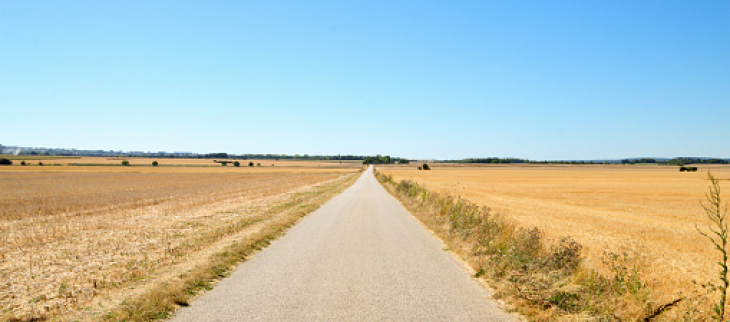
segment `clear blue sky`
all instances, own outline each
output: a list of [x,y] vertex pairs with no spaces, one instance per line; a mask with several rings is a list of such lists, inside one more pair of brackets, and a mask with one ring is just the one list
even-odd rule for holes
[[119,150],[305,154],[384,154],[414,158],[518,157],[538,160],[692,156],[730,157],[730,1],[214,1],[0,1],[0,145]]

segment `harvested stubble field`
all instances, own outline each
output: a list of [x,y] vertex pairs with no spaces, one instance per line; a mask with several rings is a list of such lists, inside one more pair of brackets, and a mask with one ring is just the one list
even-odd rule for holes
[[[555,243],[561,236],[570,236],[584,246],[583,254],[585,267],[609,274],[602,260],[606,252],[629,255],[640,269],[641,278],[651,287],[658,302],[665,303],[684,295],[702,291],[700,285],[712,280],[717,282],[718,254],[711,243],[697,233],[693,225],[698,222],[701,229],[706,227],[705,215],[700,203],[708,190],[707,169],[711,170],[724,188],[730,185],[730,166],[700,166],[697,173],[680,173],[677,167],[645,166],[578,165],[572,166],[524,165],[474,166],[441,165],[435,164],[430,171],[417,171],[413,167],[395,166],[381,166],[377,171],[392,176],[394,180],[414,180],[432,191],[450,194],[490,208],[523,227],[539,227],[549,242]],[[679,309],[662,317],[668,320],[679,319]],[[709,303],[693,303],[703,310],[709,310]],[[688,300],[682,305],[691,305]]]
[[[358,169],[354,167],[327,170],[316,167],[260,171],[238,169],[234,174],[206,168],[180,168],[183,173],[173,173],[161,167],[139,167],[136,174],[126,172],[130,167],[38,167],[0,167],[0,303],[0,320],[96,320],[120,307],[121,303],[176,278],[235,240],[242,240],[273,225],[287,225],[302,214],[290,215],[304,209],[309,210],[352,182]],[[287,213],[285,224],[280,213]]]
[[[33,168],[34,171],[54,171],[53,166],[71,166],[70,170],[78,167],[77,171],[110,171],[103,166],[113,166],[121,168],[115,171],[140,171],[139,166],[150,166],[153,161],[158,162],[160,171],[189,172],[199,172],[201,169],[184,169],[188,167],[204,167],[211,171],[231,172],[250,171],[254,170],[261,171],[270,171],[281,172],[283,168],[292,171],[302,171],[295,169],[305,168],[309,170],[357,169],[362,166],[362,161],[352,160],[341,161],[332,160],[328,161],[322,160],[260,160],[224,159],[232,162],[236,161],[240,162],[240,167],[236,167],[231,163],[226,166],[222,166],[213,159],[181,158],[109,157],[61,157],[33,156],[0,156],[15,160],[13,167],[20,166],[20,162],[24,161],[28,164],[27,168]],[[130,167],[122,167],[121,163],[125,160],[129,162]],[[39,167],[38,162],[43,163],[45,167]],[[94,169],[100,166],[104,169]],[[252,162],[254,167],[248,165]],[[174,170],[168,169],[172,166]],[[68,168],[62,171],[69,171]]]

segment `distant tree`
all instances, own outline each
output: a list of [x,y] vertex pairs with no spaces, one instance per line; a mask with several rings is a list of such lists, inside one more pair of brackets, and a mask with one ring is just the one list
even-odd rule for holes
[[152,164],[152,166],[157,166],[160,164],[156,161],[153,161]]
[[419,165],[418,170],[422,170],[422,166],[420,166]]
[[[396,162],[407,164],[408,160],[401,159],[397,158],[393,158],[389,156],[385,155],[387,156],[375,155],[377,156],[369,156],[364,158],[363,160],[363,164],[367,165],[374,164],[392,164]],[[343,159],[343,156],[338,158]]]
[[225,159],[229,158],[229,155],[226,153],[209,153],[204,155],[205,158],[220,158]]
[[21,166],[25,166],[26,164],[26,162],[25,161],[21,161]]
[[121,162],[122,166],[129,166],[130,164],[128,160],[124,160]]
[[428,164],[424,163],[422,166],[423,170],[430,170],[430,166],[429,168]]
[[0,165],[12,165],[13,163],[12,161],[6,158],[2,158],[1,160],[0,158]]
[[234,167],[240,167],[240,162],[238,161],[236,161],[233,163]]
[[249,162],[248,166],[249,164],[249,167],[253,167],[254,165],[254,163],[253,162]]
[[39,166],[43,166],[43,163],[41,162],[38,163]]

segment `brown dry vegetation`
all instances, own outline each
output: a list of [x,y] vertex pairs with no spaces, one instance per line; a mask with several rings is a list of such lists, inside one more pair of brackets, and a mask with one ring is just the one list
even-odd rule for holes
[[[435,165],[432,171],[419,171],[403,167],[380,167],[380,173],[391,175],[395,181],[407,179],[423,184],[430,190],[464,198],[479,205],[486,206],[524,228],[537,227],[544,233],[547,243],[555,245],[562,236],[571,236],[583,246],[584,268],[607,274],[611,273],[605,262],[607,252],[630,256],[631,265],[639,268],[642,281],[651,288],[654,303],[667,303],[678,298],[703,292],[700,285],[717,278],[717,255],[712,245],[697,233],[692,224],[700,222],[703,228],[705,218],[700,202],[708,188],[707,167],[702,167],[698,173],[680,173],[676,167],[644,166],[518,166],[464,167]],[[705,312],[709,310],[709,301],[694,297],[684,301],[681,307],[661,316],[661,320],[702,319],[708,316],[703,312],[686,313],[695,309]],[[730,179],[730,166],[714,166],[711,171],[720,179]],[[637,310],[642,308],[625,308]]]
[[[350,183],[357,169],[329,169],[300,168],[270,172],[211,173],[205,168],[197,173],[154,173],[163,168],[144,168],[146,173],[104,172],[98,166],[88,172],[77,172],[77,167],[52,167],[55,171],[71,169],[71,172],[38,172],[33,170],[52,168],[35,166],[0,170],[0,268],[0,320],[43,318],[62,320],[74,315],[74,320],[98,320],[102,314],[117,309],[123,300],[139,296],[185,271],[196,269],[195,263],[206,263],[207,257],[236,240],[253,236],[265,240],[275,235],[268,231],[274,227],[279,231],[304,214],[295,210],[317,208],[313,201],[324,202],[317,196],[325,192],[329,196]],[[313,204],[304,208],[305,201]],[[280,213],[288,213],[283,220]]]
[[[10,160],[24,160],[28,164],[28,168],[37,166],[38,162],[42,162],[46,167],[59,166],[80,166],[89,171],[95,171],[90,165],[97,166],[121,166],[121,162],[125,160],[129,161],[130,166],[151,166],[152,161],[157,161],[160,167],[177,167],[179,171],[187,171],[179,168],[182,167],[209,167],[223,170],[227,169],[232,170],[256,169],[275,168],[339,169],[350,169],[362,167],[362,161],[351,160],[339,161],[332,160],[328,161],[322,160],[257,160],[227,159],[227,161],[240,161],[241,167],[234,167],[232,163],[224,167],[210,159],[174,158],[155,158],[133,157],[129,158],[121,157],[83,157],[29,156],[10,157]],[[19,167],[21,162],[14,162],[13,166],[9,167],[0,167],[5,169]],[[255,165],[260,164],[261,166],[248,167],[249,162],[253,162]],[[147,171],[145,170],[135,169],[131,171]],[[53,171],[53,169],[47,169],[44,171]],[[116,171],[126,171],[117,169]],[[34,170],[38,171],[44,168]],[[108,168],[102,171],[108,171]]]

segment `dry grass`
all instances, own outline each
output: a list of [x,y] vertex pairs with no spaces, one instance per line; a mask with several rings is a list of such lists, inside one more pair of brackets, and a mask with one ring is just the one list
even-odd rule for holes
[[18,155],[14,155],[0,154],[0,158],[6,158],[4,159],[23,161],[23,160],[30,161],[42,161],[49,160],[70,159],[79,159],[80,157],[53,156],[36,156]]
[[[57,320],[81,309],[94,312],[108,310],[121,302],[120,294],[131,283],[148,278],[181,262],[187,262],[195,254],[247,229],[261,230],[276,219],[279,210],[292,207],[303,200],[291,198],[319,186],[340,185],[356,171],[335,170],[327,172],[320,169],[300,168],[296,171],[249,173],[200,173],[154,173],[44,172],[27,171],[30,167],[23,167],[21,171],[0,171],[0,237],[0,321],[16,317],[53,317]],[[72,167],[55,167],[57,171]]]
[[[241,167],[235,167],[231,164],[222,166],[211,159],[165,159],[143,158],[114,158],[92,157],[77,157],[66,159],[42,160],[29,159],[25,161],[28,165],[22,166],[16,161],[12,166],[0,166],[0,173],[13,172],[56,172],[119,173],[186,173],[190,174],[211,173],[296,173],[304,172],[313,173],[322,172],[326,173],[337,172],[345,173],[355,171],[362,168],[362,163],[355,161],[310,161],[243,160],[239,160]],[[121,166],[122,159],[129,161],[130,166]],[[152,167],[152,161],[157,161],[160,166]],[[248,166],[249,162],[253,162],[255,166]],[[39,162],[43,162],[44,166],[38,166]],[[262,166],[256,166],[259,162]]]
[[90,172],[86,173],[66,172],[0,172],[0,188],[4,192],[0,198],[0,221],[24,220],[51,215],[73,216],[80,213],[130,209],[157,204],[172,200],[176,201],[165,205],[167,213],[194,206],[241,196],[258,197],[279,193],[294,187],[309,184],[333,177],[337,173],[327,172],[300,172],[273,173],[269,172],[255,173],[118,173]]
[[[712,246],[694,230],[693,223],[704,221],[704,214],[700,205],[708,186],[704,167],[697,173],[680,173],[676,167],[636,166],[549,166],[441,167],[437,165],[430,171],[419,171],[401,168],[380,167],[379,172],[392,175],[394,180],[408,179],[424,184],[428,189],[461,197],[494,210],[524,227],[539,227],[554,245],[561,236],[571,236],[584,246],[585,267],[608,274],[610,269],[602,261],[605,252],[636,254],[632,260],[641,266],[641,279],[651,287],[657,303],[665,303],[698,289],[698,285],[716,278],[716,255]],[[720,179],[730,179],[730,166],[714,166],[711,171]],[[681,310],[674,310],[662,319],[680,319]]]
[[[45,156],[10,156],[10,160],[22,160],[27,162],[28,168],[37,166],[38,162],[42,162],[46,167],[51,166],[71,166],[78,165],[87,166],[91,165],[98,166],[121,166],[122,160],[127,160],[132,167],[137,166],[151,166],[153,161],[157,161],[160,168],[169,167],[209,167],[224,170],[248,170],[274,167],[289,168],[326,169],[347,169],[349,170],[362,167],[362,161],[354,161],[314,160],[310,161],[302,160],[244,160],[238,159],[241,165],[240,167],[234,167],[232,163],[224,167],[210,159],[168,158],[152,158],[134,157],[130,158],[118,157],[63,157],[55,156],[51,157]],[[0,170],[11,168],[20,167],[20,162],[17,161],[11,166],[0,167]],[[249,162],[253,162],[255,167],[248,167]],[[151,171],[137,169],[135,171]],[[232,158],[227,161],[234,161]]]

